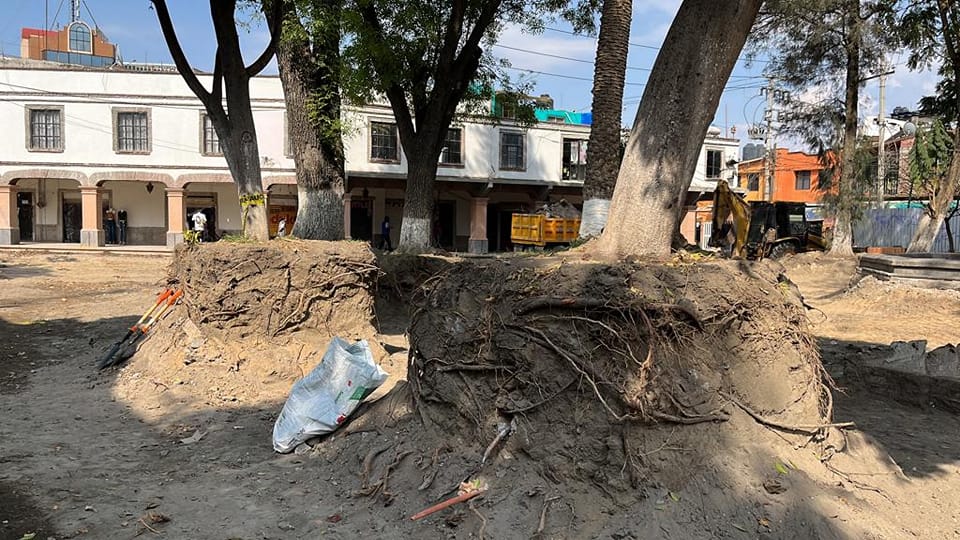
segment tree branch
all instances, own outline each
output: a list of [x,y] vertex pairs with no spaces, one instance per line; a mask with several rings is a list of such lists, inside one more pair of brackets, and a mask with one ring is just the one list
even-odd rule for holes
[[164,38],[178,71],[190,89],[209,111],[213,100],[211,94],[207,91],[196,75],[180,44],[167,7],[166,0],[151,0],[155,8]]
[[[269,63],[275,54],[277,45],[281,36],[283,4],[289,0],[269,0],[270,6],[271,14],[267,16],[268,25],[271,36],[270,41],[262,53],[246,70],[247,77],[254,77],[260,73]],[[265,4],[268,0],[264,0]]]
[[215,62],[213,74],[213,84],[211,94],[213,98],[218,102],[222,102],[222,78],[223,80],[222,66],[220,56],[220,49],[218,47],[215,53]]
[[[381,81],[387,81],[383,90],[392,107],[400,136],[401,142],[410,145],[416,136],[416,131],[412,118],[410,108],[402,88],[387,76],[394,63],[391,59],[384,59],[384,55],[376,54],[373,59],[375,68]],[[368,2],[360,7],[361,16],[365,24],[370,30],[378,48],[385,51],[392,50],[386,41],[380,21],[372,2]]]

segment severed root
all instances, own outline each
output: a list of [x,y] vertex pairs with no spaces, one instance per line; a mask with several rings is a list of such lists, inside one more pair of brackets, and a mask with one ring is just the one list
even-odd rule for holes
[[679,424],[688,425],[710,422],[724,422],[730,419],[726,414],[711,414],[692,416],[688,416],[680,417],[659,411],[651,411],[650,414],[653,418],[661,421]]
[[485,463],[499,443],[511,434],[516,430],[516,423],[515,419],[512,419],[508,422],[501,422],[499,423],[496,436],[490,444],[486,448],[481,461],[481,465]]
[[[388,490],[388,483],[391,472],[401,463],[404,458],[413,453],[412,451],[396,452],[394,461],[385,468],[383,475],[380,480],[372,484],[367,484],[365,480],[360,489],[354,492],[352,496],[372,496],[379,493],[386,506],[391,504],[395,495]],[[370,462],[372,465],[372,458]]]
[[734,404],[762,425],[769,427],[793,433],[808,435],[814,435],[826,428],[848,428],[855,427],[855,423],[851,422],[832,423],[828,423],[805,425],[797,425],[780,423],[766,418],[753,410],[736,398],[721,391],[720,395]]
[[415,521],[426,517],[446,508],[462,502],[468,501],[473,498],[481,495],[487,491],[487,486],[478,480],[473,482],[465,482],[461,484],[461,492],[456,496],[448,499],[430,507],[410,517],[410,519]]
[[478,532],[478,536],[479,540],[485,540],[485,531],[487,524],[487,520],[483,514],[476,508],[475,503],[478,498],[474,498],[469,501],[468,506],[472,512],[478,516],[481,520],[481,524],[480,528]]
[[551,503],[556,500],[560,500],[560,496],[554,496],[545,499],[542,507],[539,520],[537,529],[534,533],[533,537],[540,537],[543,533],[545,529],[546,525],[546,518],[548,509]]

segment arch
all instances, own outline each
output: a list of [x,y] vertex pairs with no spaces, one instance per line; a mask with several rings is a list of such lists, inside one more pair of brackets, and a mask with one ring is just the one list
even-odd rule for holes
[[173,187],[186,188],[189,183],[233,183],[233,179],[230,174],[216,173],[193,173],[180,175],[176,180]]
[[24,169],[9,171],[0,176],[0,185],[14,185],[19,179],[60,179],[75,180],[82,186],[88,184],[88,178],[86,174],[76,171],[53,169]]
[[124,181],[147,182],[159,183],[169,187],[175,186],[176,182],[174,178],[170,174],[139,171],[118,171],[114,172],[100,172],[90,175],[88,183],[92,186],[99,186],[108,181]]
[[69,47],[70,51],[92,54],[93,50],[92,33],[90,27],[85,23],[81,21],[74,21],[69,27]]
[[296,185],[297,181],[295,175],[275,175],[273,176],[264,177],[263,181],[264,189],[269,190],[271,186],[276,184],[291,185]]

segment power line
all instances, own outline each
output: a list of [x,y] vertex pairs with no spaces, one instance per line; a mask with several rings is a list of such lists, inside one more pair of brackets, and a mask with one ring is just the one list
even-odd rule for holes
[[[591,36],[589,36],[571,31],[549,27],[545,27],[545,30],[561,33],[578,37],[593,39]],[[652,45],[628,42],[629,46],[658,51],[661,50],[661,47]],[[742,58],[738,58],[737,62],[756,63],[769,63],[769,61],[756,59],[749,60]]]
[[[593,60],[589,60],[559,55],[543,52],[530,50],[514,47],[498,44],[494,44],[495,47],[524,53],[539,56],[559,59],[592,65],[596,64]],[[730,78],[743,79],[760,79],[765,78],[761,75],[731,75]],[[626,70],[633,70],[651,72],[652,68],[643,67],[627,66]]]
[[[536,51],[529,50],[497,44],[493,45],[499,48],[531,54],[541,56],[560,59],[593,65],[594,61],[558,55]],[[627,70],[651,71],[651,68],[626,66]]]
[[[593,82],[593,78],[559,74],[540,71],[536,70],[513,67],[505,67],[511,70],[542,75],[581,81]],[[625,82],[624,86],[645,86],[647,83],[637,83]]]

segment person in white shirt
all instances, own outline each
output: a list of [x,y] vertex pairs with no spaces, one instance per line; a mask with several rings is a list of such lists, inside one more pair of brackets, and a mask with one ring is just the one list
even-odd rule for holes
[[198,241],[203,241],[206,235],[206,229],[207,219],[205,214],[201,210],[197,210],[192,216],[191,218],[193,222],[193,230],[197,233]]

